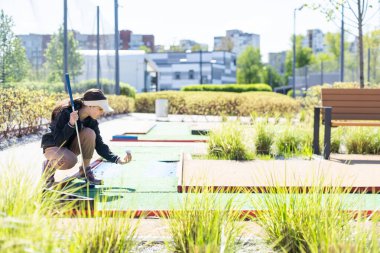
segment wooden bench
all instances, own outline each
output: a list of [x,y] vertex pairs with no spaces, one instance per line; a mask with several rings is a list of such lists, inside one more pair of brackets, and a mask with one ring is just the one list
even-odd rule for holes
[[314,108],[314,123],[313,146],[313,153],[320,155],[319,146],[319,135],[320,115],[322,110],[322,121],[325,125],[324,144],[324,153],[323,155],[325,159],[330,159],[331,135],[331,127],[344,126],[380,126],[380,89],[322,89],[322,106]]

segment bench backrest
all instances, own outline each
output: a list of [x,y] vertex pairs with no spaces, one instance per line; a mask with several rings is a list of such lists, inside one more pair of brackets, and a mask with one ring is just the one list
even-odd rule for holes
[[380,89],[332,89],[322,89],[322,106],[328,106],[332,107],[332,120],[380,120]]

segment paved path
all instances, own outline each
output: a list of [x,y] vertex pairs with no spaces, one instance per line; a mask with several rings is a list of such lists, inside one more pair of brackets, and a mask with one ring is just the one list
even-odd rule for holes
[[182,173],[182,187],[191,186],[203,185],[219,187],[252,187],[281,186],[293,186],[297,187],[319,185],[350,187],[363,190],[367,188],[371,189],[375,191],[380,191],[380,156],[350,155],[342,155],[334,154],[331,160],[325,160],[320,157],[310,160],[297,159],[285,160],[259,160],[242,162],[238,161],[208,160],[192,160],[190,156],[185,156]]

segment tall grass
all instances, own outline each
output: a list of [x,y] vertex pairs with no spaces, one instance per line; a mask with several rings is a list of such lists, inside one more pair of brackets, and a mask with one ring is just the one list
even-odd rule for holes
[[[344,143],[344,131],[346,131],[347,130],[343,127],[338,127],[340,128],[334,128],[332,129],[331,140],[331,152],[334,153],[339,153],[342,143]],[[321,139],[321,143],[323,143],[323,139]]]
[[[111,215],[97,212],[93,215],[80,215],[76,217],[71,217],[72,209],[82,210],[74,203],[59,201],[63,197],[56,191],[43,191],[43,182],[38,182],[33,174],[26,168],[19,168],[11,164],[0,164],[0,252],[79,252],[130,252],[135,246],[135,236],[138,222],[133,222],[131,218],[134,215],[130,212],[126,212],[119,215],[115,214]],[[106,199],[97,197],[96,202],[108,201]],[[66,192],[71,193],[78,188],[74,189],[65,188]]]
[[[55,206],[59,198],[58,194],[50,193],[50,194],[42,192],[42,187],[27,170],[20,169],[11,163],[6,165],[0,163],[0,252],[50,252],[57,246],[57,242],[61,231],[57,231],[54,224],[50,218],[57,213]],[[63,205],[61,211],[66,210]]]
[[[136,236],[137,224],[132,224],[132,216],[123,214],[124,215],[114,215],[110,217],[97,217],[84,219],[74,222],[78,223],[73,230],[72,235],[73,239],[69,245],[69,252],[86,252],[91,253],[114,252],[131,252],[137,244]],[[132,212],[128,213],[132,215]]]
[[350,128],[347,132],[346,143],[348,153],[365,154],[375,154],[379,153],[380,147],[380,142],[376,142],[380,139],[378,138],[379,132],[372,128],[364,127],[359,127],[351,129]]
[[256,125],[255,130],[255,137],[254,144],[255,142],[256,153],[260,155],[269,155],[271,152],[271,148],[274,142],[274,137],[273,139],[274,133],[273,128],[269,126],[269,124],[261,122]]
[[312,153],[312,136],[310,131],[301,127],[295,127],[289,124],[288,123],[287,127],[280,129],[278,127],[278,137],[275,142],[276,150],[276,154],[279,156],[284,156],[285,158],[299,155],[309,157],[311,157]]
[[244,127],[240,123],[232,122],[227,122],[220,128],[214,131],[211,131],[209,135],[208,150],[209,157],[214,159],[237,160],[248,160],[253,159],[253,153],[247,146],[244,141]]
[[240,213],[233,210],[240,210],[233,202],[233,196],[222,202],[221,193],[216,193],[204,186],[202,193],[197,189],[191,189],[192,193],[185,193],[179,209],[175,209],[171,210],[168,221],[169,229],[174,243],[168,245],[169,250],[176,252],[193,253],[236,252],[237,243],[238,237],[241,233],[244,227],[242,223],[235,222],[241,220]]
[[339,187],[325,186],[322,179],[309,188],[303,187],[301,190],[293,188],[286,188],[278,186],[267,189],[270,194],[262,194],[260,198],[252,198],[252,205],[266,208],[257,214],[257,222],[264,229],[268,243],[281,252],[364,252],[378,252],[379,248],[379,230],[375,228],[371,230],[367,230],[359,229],[362,224],[353,222],[354,214],[347,211],[351,204],[347,197],[350,189],[343,190]]

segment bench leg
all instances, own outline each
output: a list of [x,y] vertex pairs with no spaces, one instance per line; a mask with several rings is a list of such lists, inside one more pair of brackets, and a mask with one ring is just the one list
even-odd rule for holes
[[314,108],[314,124],[313,141],[313,154],[320,155],[319,144],[319,136],[320,118],[320,108]]
[[324,144],[324,157],[325,159],[329,159],[330,158],[331,146],[331,119],[332,109],[331,107],[329,108],[325,108],[325,125]]

